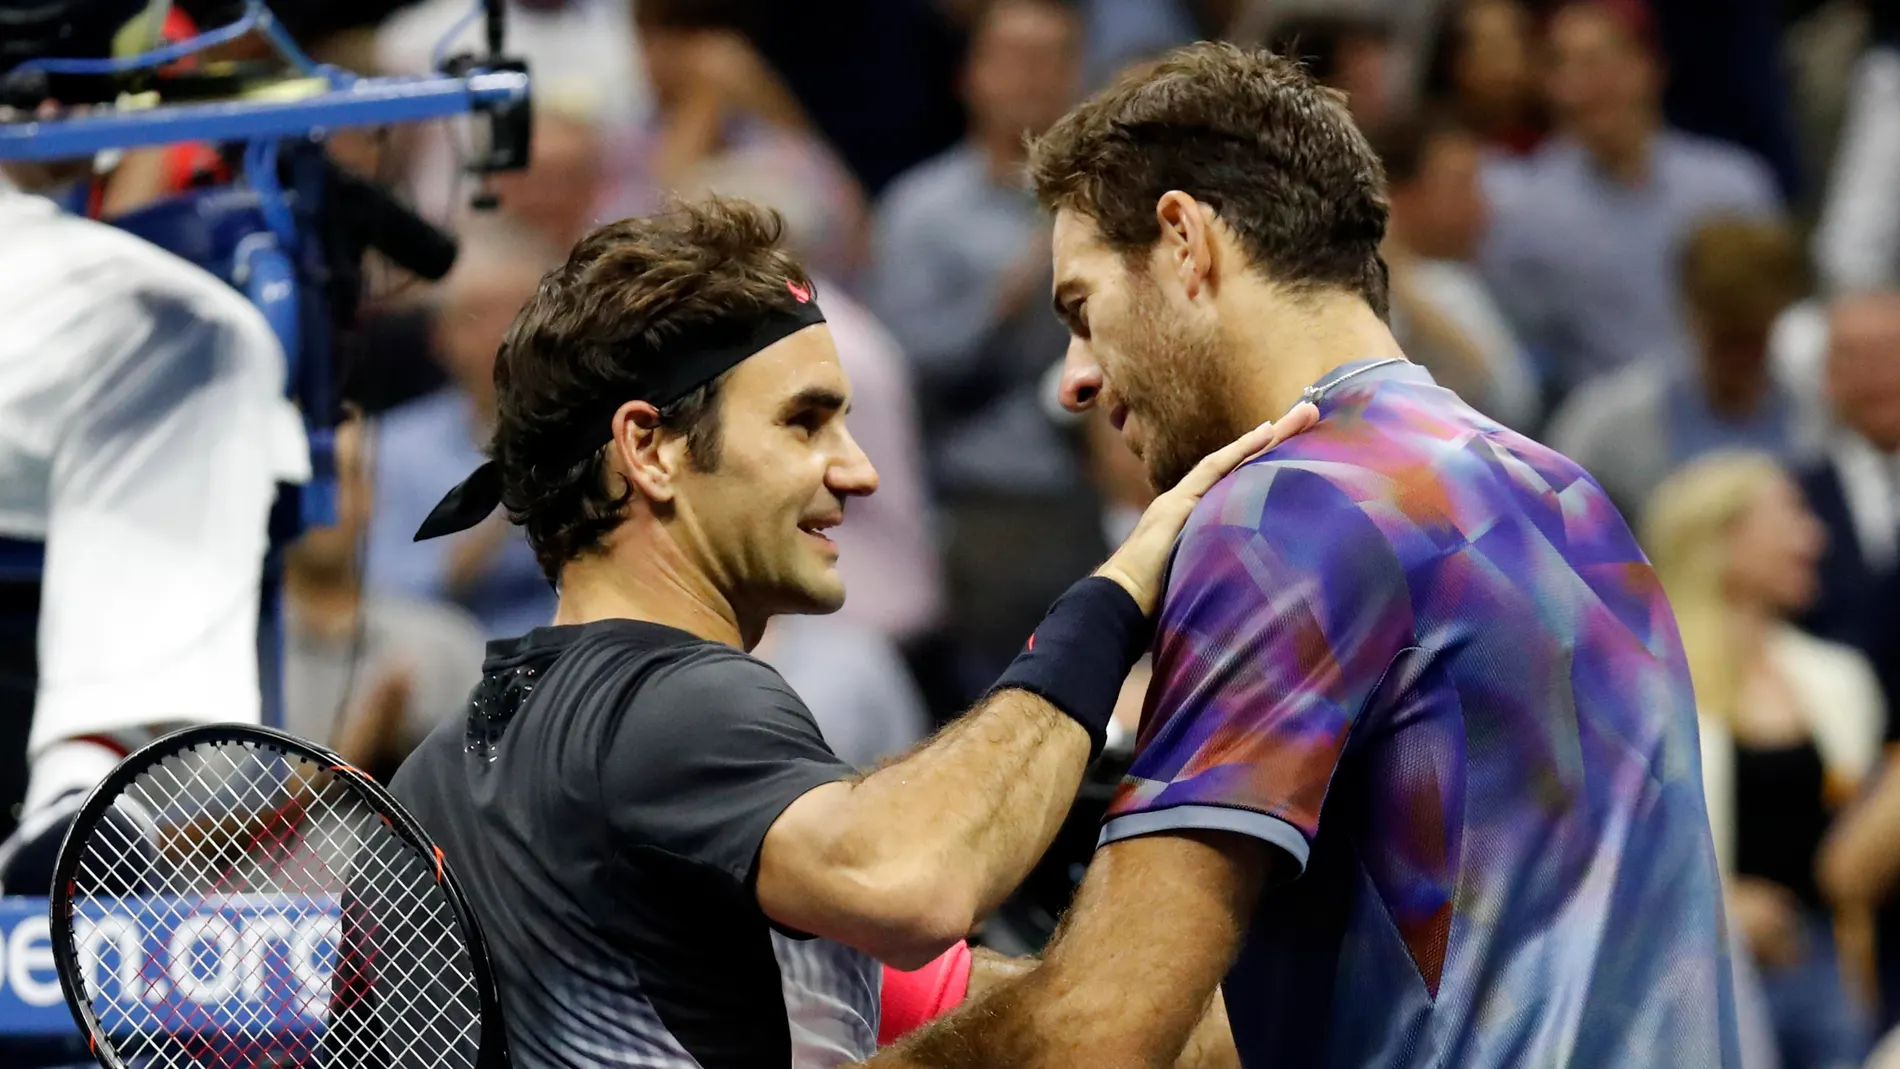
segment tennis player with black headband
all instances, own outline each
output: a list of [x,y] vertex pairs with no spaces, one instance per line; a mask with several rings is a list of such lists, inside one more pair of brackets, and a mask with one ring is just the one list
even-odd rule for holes
[[[875,1052],[885,963],[909,970],[946,954],[1021,880],[1054,836],[1105,730],[1125,671],[1144,649],[1172,541],[1198,497],[1231,467],[1275,441],[1269,424],[1214,455],[1155,503],[1121,551],[1057,601],[1025,651],[978,706],[910,755],[863,776],[832,755],[805,706],[773,669],[747,655],[774,614],[835,612],[845,599],[828,530],[843,520],[848,500],[874,492],[878,476],[845,427],[851,393],[806,273],[780,248],[778,217],[741,201],[713,199],[602,227],[584,239],[517,317],[497,356],[498,419],[488,463],[446,497],[416,536],[437,537],[478,524],[500,503],[522,527],[560,595],[555,625],[491,645],[466,724],[444,724],[401,767],[392,788],[450,855],[484,924],[518,1067],[826,1067]],[[979,959],[970,984],[1007,965]],[[1281,435],[1306,422],[1305,411],[1279,423]]]

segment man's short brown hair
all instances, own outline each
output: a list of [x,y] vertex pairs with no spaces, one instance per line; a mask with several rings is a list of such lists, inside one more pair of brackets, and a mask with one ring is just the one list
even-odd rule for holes
[[1109,246],[1132,256],[1149,250],[1161,235],[1155,204],[1169,190],[1182,190],[1215,209],[1271,281],[1297,289],[1339,288],[1358,294],[1382,317],[1387,313],[1387,272],[1378,252],[1387,225],[1388,205],[1381,163],[1350,117],[1342,95],[1317,85],[1299,65],[1264,50],[1245,50],[1226,43],[1202,43],[1176,50],[1156,62],[1131,71],[1069,113],[1032,145],[1030,167],[1039,197],[1049,210],[1070,209],[1094,221]]
[[1681,255],[1682,296],[1691,309],[1719,325],[1762,328],[1785,309],[1805,297],[1811,289],[1811,275],[1805,248],[1796,233],[1786,224],[1774,219],[1719,213],[1699,220],[1686,238]]
[[[683,337],[795,308],[790,282],[808,290],[811,279],[781,246],[784,224],[777,213],[742,200],[713,197],[675,204],[661,214],[607,224],[581,239],[563,265],[544,276],[536,294],[518,314],[499,350],[495,367],[497,423],[489,452],[501,467],[504,505],[515,523],[522,525],[545,573],[552,581],[566,562],[596,546],[620,521],[633,490],[608,483],[604,444],[610,432],[604,422],[619,404],[647,395],[668,345]],[[685,435],[691,463],[705,471],[719,463],[718,391],[723,375],[660,409],[661,426]]]

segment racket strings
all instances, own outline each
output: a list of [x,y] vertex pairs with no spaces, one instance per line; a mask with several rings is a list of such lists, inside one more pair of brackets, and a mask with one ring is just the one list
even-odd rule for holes
[[473,1065],[479,1042],[479,997],[463,934],[437,875],[437,861],[400,836],[344,777],[307,759],[250,742],[202,744],[158,761],[128,782],[84,842],[71,887],[82,986],[108,1043],[135,1069],[292,1069],[456,1069]]

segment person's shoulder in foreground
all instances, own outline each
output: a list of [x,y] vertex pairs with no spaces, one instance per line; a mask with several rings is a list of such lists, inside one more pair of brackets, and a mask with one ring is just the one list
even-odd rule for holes
[[94,320],[132,336],[139,321],[167,325],[164,335],[178,332],[166,315],[182,313],[195,317],[200,329],[222,331],[235,346],[273,356],[279,351],[276,338],[262,315],[243,295],[205,270],[171,252],[119,228],[65,212],[45,197],[17,192],[0,175],[0,218],[9,237],[0,251],[22,254],[0,258],[0,278],[20,306],[58,310],[84,302]]
[[[1413,365],[1372,372],[1323,402],[1320,426],[1228,478],[1205,498],[1181,540],[1160,620],[1140,752],[1103,829],[1105,843],[1160,832],[1235,831],[1280,849],[1274,875],[1301,879],[1268,889],[1225,990],[1237,1043],[1250,1060],[1326,1058],[1331,1065],[1416,1064],[1427,1054],[1463,1065],[1511,1065],[1532,1054],[1572,1065],[1717,1064],[1732,1029],[1717,887],[1699,784],[1692,705],[1673,623],[1652,572],[1608,499],[1574,463],[1472,411]],[[1556,975],[1591,979],[1573,991],[1550,986]]]

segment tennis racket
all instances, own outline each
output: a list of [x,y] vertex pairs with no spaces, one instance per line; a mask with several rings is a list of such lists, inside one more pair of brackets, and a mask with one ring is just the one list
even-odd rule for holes
[[52,949],[63,993],[99,1064],[107,1069],[506,1069],[508,1061],[502,1018],[480,928],[442,853],[386,789],[326,748],[268,728],[225,724],[190,728],[161,738],[127,757],[90,795],[69,831],[57,860],[51,906]]

